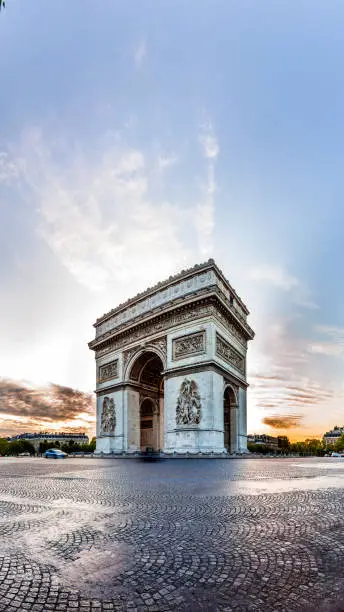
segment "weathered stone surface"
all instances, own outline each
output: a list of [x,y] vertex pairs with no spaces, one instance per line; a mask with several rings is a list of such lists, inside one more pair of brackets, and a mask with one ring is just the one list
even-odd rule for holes
[[[95,322],[96,338],[88,344],[95,352],[97,367],[97,454],[126,453],[137,452],[148,447],[169,452],[218,453],[247,453],[246,408],[246,362],[247,342],[255,336],[247,322],[247,309],[214,262],[210,260],[161,283],[103,316]],[[108,440],[101,422],[104,397],[116,406],[116,427],[111,429]],[[235,410],[227,410],[228,418],[224,419],[224,395],[228,382],[242,390],[240,402],[232,395],[226,399]],[[141,405],[149,397],[159,410],[153,410],[153,419],[141,420]],[[194,389],[195,395],[191,399],[185,396],[185,380]]]

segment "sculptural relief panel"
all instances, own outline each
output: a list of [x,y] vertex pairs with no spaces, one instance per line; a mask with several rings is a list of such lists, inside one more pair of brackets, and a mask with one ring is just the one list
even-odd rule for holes
[[110,435],[115,435],[116,419],[116,411],[115,404],[113,398],[106,396],[103,401],[101,410],[100,429],[100,436]]
[[201,413],[201,402],[196,381],[185,378],[181,385],[176,408],[176,423],[178,426],[183,425],[197,425],[200,423]]
[[216,332],[216,354],[222,359],[226,361],[237,369],[245,375],[245,358],[235,349],[223,338]]
[[204,354],[206,350],[206,335],[205,331],[200,331],[202,332],[198,332],[186,335],[173,339],[172,344],[172,359],[177,360],[182,359],[186,357],[195,355]]
[[106,364],[102,365],[99,366],[98,373],[98,382],[102,382],[108,380],[113,379],[118,377],[118,359],[116,359]]

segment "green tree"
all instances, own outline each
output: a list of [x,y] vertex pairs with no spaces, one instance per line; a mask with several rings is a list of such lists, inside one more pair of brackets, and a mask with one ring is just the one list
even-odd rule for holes
[[32,455],[36,454],[35,453],[35,449],[33,445],[27,440],[23,439],[18,439],[20,440],[14,440],[9,443],[9,445],[8,454],[16,456],[20,454],[25,452],[29,452]]
[[63,451],[67,453],[80,452],[80,445],[76,443],[73,440],[69,440],[67,444],[63,444],[61,448],[62,448]]
[[289,453],[291,449],[291,446],[290,441],[288,437],[284,435],[281,435],[277,437],[278,442],[278,446],[279,452],[284,453]]
[[312,456],[321,456],[323,455],[325,451],[323,442],[318,439],[311,439],[307,439],[306,438],[305,443],[307,450],[307,454],[311,455]]
[[336,452],[340,452],[344,450],[344,434],[341,434],[341,435],[336,442],[333,448]]
[[304,441],[296,442],[291,444],[291,452],[299,454],[302,456],[323,456],[326,452],[324,444],[321,440],[315,439],[307,439]]
[[5,7],[5,0],[0,0],[0,12],[1,10],[1,9]]
[[305,442],[299,441],[301,442],[296,442],[291,444],[291,452],[303,456],[307,454],[307,450],[306,447]]
[[270,448],[263,444],[259,444],[249,443],[247,445],[248,450],[253,453],[263,454],[267,454],[272,452]]
[[4,438],[0,438],[0,454],[1,456],[5,456],[8,454],[9,448],[9,444],[8,440]]

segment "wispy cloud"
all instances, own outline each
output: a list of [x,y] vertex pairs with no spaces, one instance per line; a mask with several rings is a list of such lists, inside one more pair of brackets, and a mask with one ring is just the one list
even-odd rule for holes
[[270,265],[262,264],[251,268],[248,273],[248,278],[258,283],[272,287],[291,294],[292,302],[297,306],[308,309],[317,309],[318,305],[312,300],[309,292],[306,286],[303,285],[298,278],[289,273],[280,265]]
[[207,122],[201,129],[199,140],[203,156],[207,163],[207,179],[203,189],[204,196],[197,209],[197,224],[199,239],[200,251],[205,258],[212,253],[213,245],[214,216],[215,208],[215,202],[214,198],[216,189],[215,176],[215,164],[220,151],[218,142],[211,122]]
[[326,339],[319,340],[315,340],[308,345],[308,350],[310,353],[340,358],[344,358],[344,329],[336,326],[316,325],[315,331],[322,336],[325,336]]
[[211,159],[216,160],[219,154],[219,145],[217,139],[214,134],[212,125],[208,124],[203,127],[200,137],[200,141],[202,148],[203,155],[207,159]]
[[108,147],[97,160],[79,153],[75,155],[69,167],[60,165],[54,151],[40,133],[34,132],[25,137],[21,152],[25,160],[25,177],[27,185],[31,187],[40,219],[39,233],[59,259],[79,282],[93,291],[103,289],[112,283],[131,284],[143,290],[145,284],[160,279],[193,261],[193,248],[184,241],[183,235],[186,219],[196,238],[195,210],[182,208],[178,205],[165,201],[157,201],[150,196],[150,178],[152,170],[143,152],[120,144],[114,148]]
[[304,427],[314,428],[314,421],[312,415],[317,408],[321,408],[329,405],[337,395],[331,385],[320,378],[315,367],[314,358],[308,351],[309,340],[301,336],[293,327],[291,321],[286,320],[264,326],[264,339],[262,339],[256,355],[253,348],[254,358],[251,362],[251,369],[249,377],[251,401],[259,414],[263,425],[277,429],[300,430]]
[[261,265],[256,267],[252,268],[249,273],[249,277],[253,280],[260,283],[266,283],[276,287],[285,291],[290,291],[294,288],[299,286],[299,282],[297,278],[287,273],[282,267],[278,266]]
[[0,183],[10,183],[14,181],[12,180],[18,179],[22,172],[23,168],[23,160],[19,159],[16,160],[12,159],[8,152],[0,152]]
[[157,162],[157,166],[159,170],[164,170],[173,166],[178,162],[178,156],[174,154],[169,154],[171,155],[160,155],[158,158]]
[[135,49],[134,54],[134,60],[136,68],[139,70],[142,68],[147,58],[147,49],[146,40],[141,40]]

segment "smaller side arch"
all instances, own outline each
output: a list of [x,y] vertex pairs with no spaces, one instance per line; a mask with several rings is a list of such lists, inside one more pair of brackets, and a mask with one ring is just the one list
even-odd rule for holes
[[224,447],[228,453],[235,453],[237,450],[237,441],[238,419],[238,391],[235,386],[227,382],[224,384],[223,401],[223,416],[224,438]]
[[225,381],[223,391],[224,397],[225,397],[231,394],[234,399],[234,403],[237,407],[238,406],[239,400],[238,393],[238,389],[234,388],[236,387],[230,383],[226,382]]

